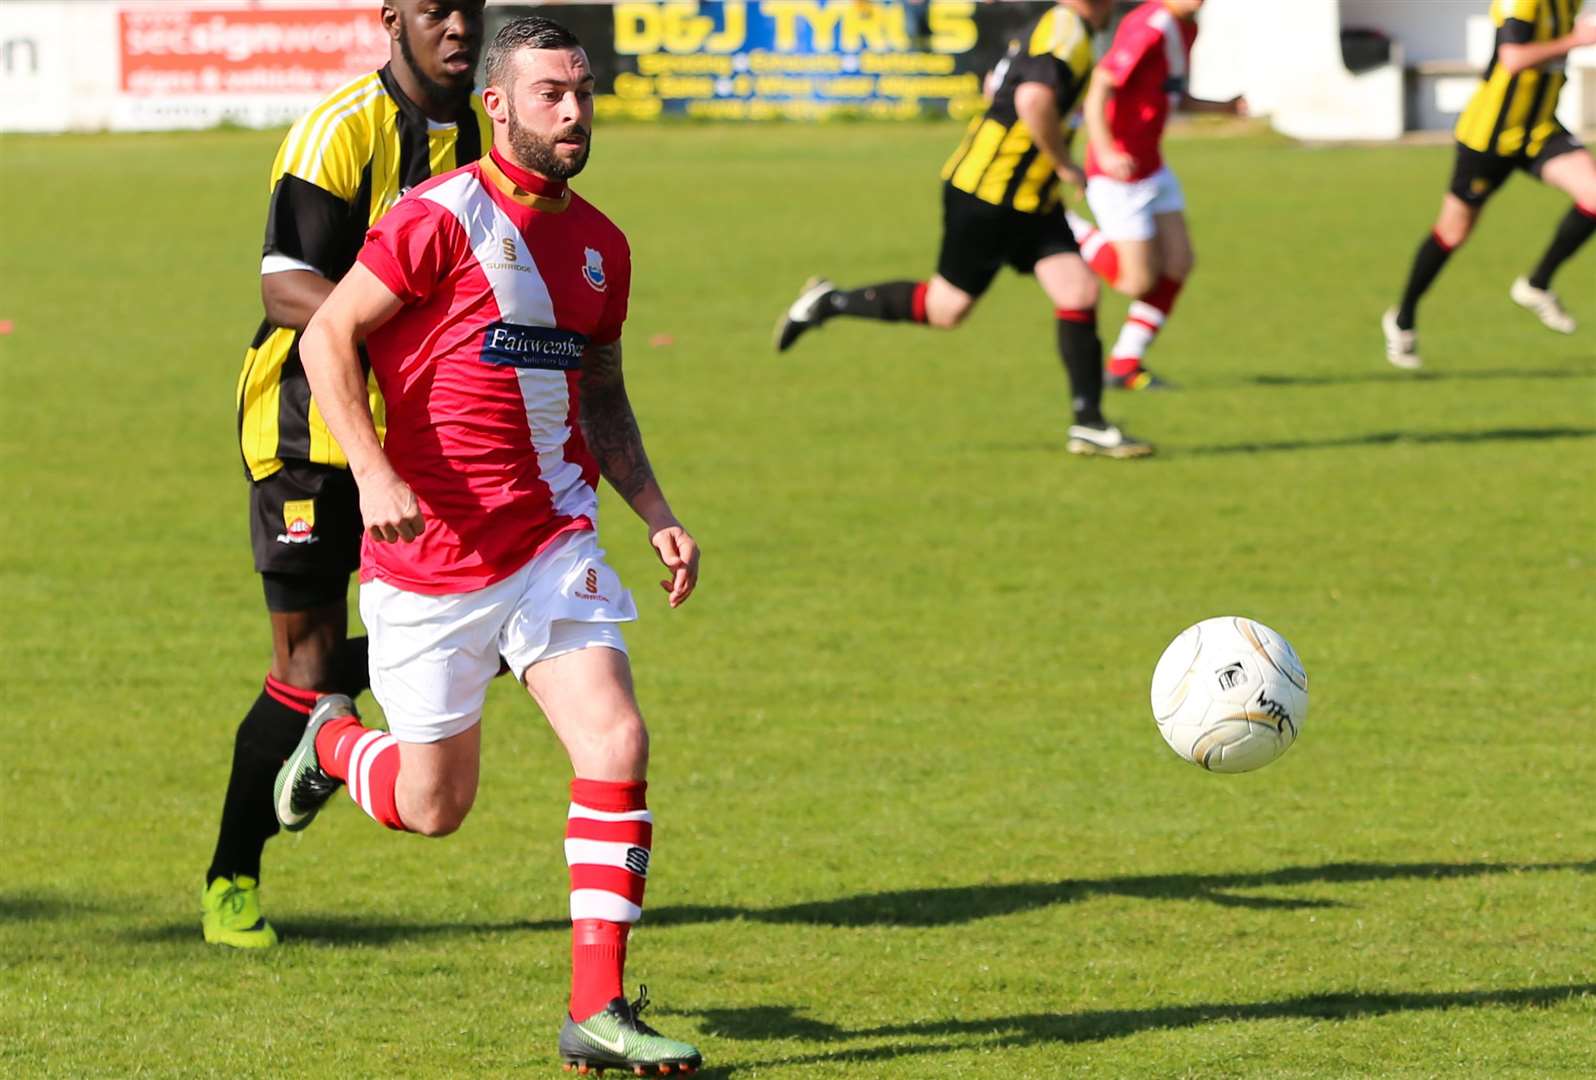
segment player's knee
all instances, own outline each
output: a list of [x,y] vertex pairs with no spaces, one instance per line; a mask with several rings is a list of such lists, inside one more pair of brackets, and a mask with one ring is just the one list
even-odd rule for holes
[[965,295],[939,291],[935,293],[928,293],[926,305],[926,322],[930,327],[941,330],[948,330],[958,327],[965,319],[974,306],[973,298]]
[[1153,267],[1139,264],[1126,264],[1122,263],[1119,274],[1114,284],[1119,291],[1131,297],[1141,296],[1151,289],[1156,280],[1156,273]]
[[433,791],[415,807],[408,808],[404,816],[404,824],[411,831],[425,836],[437,838],[452,834],[460,828],[474,804],[475,793],[448,789]]
[[649,735],[641,716],[634,712],[617,718],[598,733],[601,754],[609,764],[611,770],[620,773],[640,775],[646,767],[649,753]]

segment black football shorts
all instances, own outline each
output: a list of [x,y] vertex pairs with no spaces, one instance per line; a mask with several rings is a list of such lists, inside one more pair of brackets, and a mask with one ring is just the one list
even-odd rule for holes
[[1532,157],[1526,154],[1506,156],[1482,152],[1457,143],[1454,171],[1449,192],[1470,206],[1481,207],[1506,181],[1513,172],[1521,170],[1538,179],[1545,164],[1564,154],[1582,149],[1583,145],[1577,137],[1562,128],[1545,140],[1538,154]]
[[944,183],[943,237],[936,270],[943,278],[975,298],[982,295],[1005,264],[1020,273],[1030,273],[1039,260],[1061,253],[1075,253],[1080,250],[1060,204],[1043,213],[1024,213],[1005,206],[994,205]]
[[302,610],[344,598],[350,573],[359,568],[362,526],[357,485],[347,469],[297,461],[285,461],[282,468],[263,480],[251,484],[250,504],[251,536],[255,567],[265,578],[268,607],[272,610]]

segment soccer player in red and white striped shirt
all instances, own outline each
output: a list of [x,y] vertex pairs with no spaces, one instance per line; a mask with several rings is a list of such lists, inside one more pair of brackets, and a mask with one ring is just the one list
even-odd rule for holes
[[1242,101],[1212,102],[1194,98],[1187,92],[1191,50],[1197,36],[1197,14],[1204,0],[1147,0],[1121,20],[1107,54],[1097,66],[1083,104],[1088,141],[1086,197],[1097,225],[1070,216],[1085,258],[1103,280],[1132,298],[1127,320],[1109,352],[1107,385],[1128,389],[1151,389],[1163,384],[1143,366],[1144,354],[1165,324],[1194,265],[1194,253],[1184,214],[1185,202],[1180,183],[1161,156],[1161,139],[1169,114],[1176,109],[1240,113]]
[[[630,285],[630,255],[623,233],[565,183],[586,164],[593,113],[593,74],[578,40],[555,22],[534,16],[506,24],[488,49],[483,103],[493,123],[494,149],[482,160],[418,186],[372,229],[357,261],[304,333],[301,353],[313,393],[358,482],[364,526],[360,603],[369,636],[372,688],[388,719],[389,732],[365,728],[344,696],[323,697],[276,787],[278,816],[287,829],[303,829],[342,781],[363,811],[389,828],[440,836],[459,828],[477,792],[484,692],[504,661],[537,701],[568,753],[574,771],[564,844],[570,869],[573,979],[558,1051],[572,1067],[690,1072],[701,1063],[695,1047],[660,1035],[637,1017],[647,996],[629,1004],[621,987],[628,932],[641,915],[654,826],[645,798],[648,742],[618,624],[636,618],[635,605],[596,545],[597,479],[604,476],[646,524],[650,542],[671,576],[663,584],[673,608],[688,599],[697,582],[699,549],[675,516],[652,473],[622,379],[620,340]],[[363,341],[387,405],[387,439],[380,444],[368,411],[358,346]]]

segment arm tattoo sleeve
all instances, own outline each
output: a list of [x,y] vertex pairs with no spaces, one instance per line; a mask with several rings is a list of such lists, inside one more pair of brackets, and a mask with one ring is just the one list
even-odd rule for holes
[[656,481],[644,450],[640,431],[626,392],[621,365],[621,345],[618,341],[608,345],[590,347],[584,355],[580,385],[580,424],[588,447],[598,464],[602,475],[629,503]]

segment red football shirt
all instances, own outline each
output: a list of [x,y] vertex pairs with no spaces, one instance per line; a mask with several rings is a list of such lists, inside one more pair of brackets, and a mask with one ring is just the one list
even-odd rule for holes
[[[1110,76],[1115,92],[1106,105],[1107,121],[1116,147],[1135,158],[1133,181],[1149,177],[1163,166],[1159,142],[1169,115],[1187,89],[1190,54],[1199,29],[1195,20],[1176,19],[1158,0],[1148,0],[1127,14],[1117,28],[1109,51],[1098,66]],[[1104,175],[1089,146],[1087,157],[1088,176]]]
[[566,187],[522,171],[496,154],[417,186],[369,231],[360,259],[405,305],[368,339],[366,348],[387,407],[386,455],[417,497],[426,522],[422,535],[412,543],[363,542],[361,580],[381,579],[400,589],[434,595],[472,591],[504,579],[565,532],[594,528],[598,471],[578,425],[580,366],[584,347],[618,341],[627,309],[631,259],[624,235],[605,216]]

